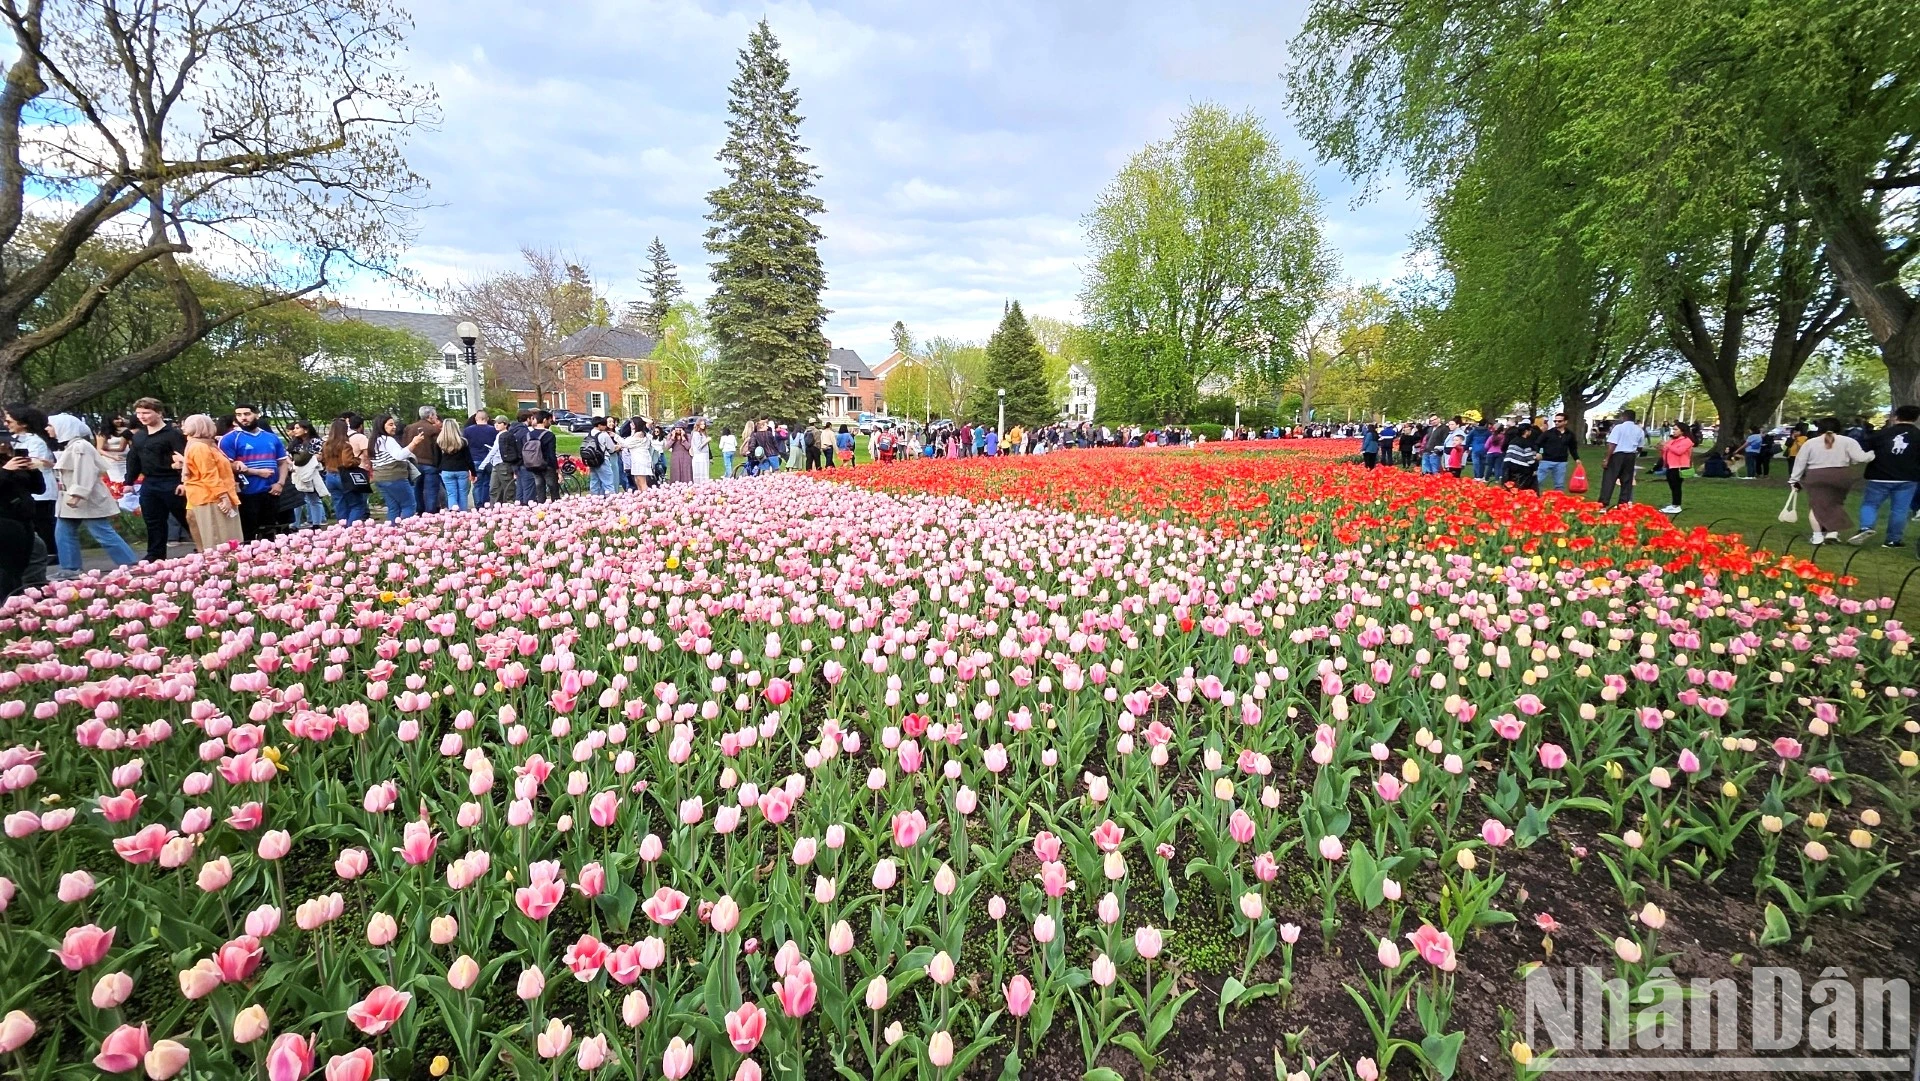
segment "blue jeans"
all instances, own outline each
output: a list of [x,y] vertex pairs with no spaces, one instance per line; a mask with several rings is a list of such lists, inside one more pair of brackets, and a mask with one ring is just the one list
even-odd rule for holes
[[491,493],[491,480],[492,466],[475,470],[475,478],[472,483],[472,498],[473,508],[477,509],[487,504]]
[[420,476],[414,483],[418,513],[434,513],[444,508],[445,498],[438,467],[421,465]]
[[464,469],[443,469],[439,475],[445,496],[445,509],[462,510],[467,509],[470,485],[468,474]]
[[385,500],[388,521],[396,521],[419,514],[413,481],[404,479],[391,481],[379,481],[374,484]]
[[1905,481],[1867,480],[1859,517],[1861,530],[1871,530],[1877,521],[1879,508],[1882,503],[1891,502],[1887,527],[1887,543],[1897,545],[1903,543],[1904,531],[1910,517],[1914,498],[1920,482]]
[[1543,492],[1549,490],[1564,491],[1570,463],[1566,461],[1551,461],[1543,460],[1539,462],[1537,472],[1538,490]]
[[302,492],[303,503],[294,509],[294,524],[296,528],[306,525],[318,528],[329,524],[326,503],[323,497],[317,493]]
[[1487,472],[1487,455],[1484,449],[1470,451],[1470,455],[1472,466],[1472,476],[1476,479],[1485,479]]
[[601,495],[611,495],[620,493],[619,475],[621,463],[619,457],[609,457],[598,466],[591,469],[589,475],[590,494]]
[[723,477],[731,477],[733,474],[736,453],[731,451],[722,451],[723,465]]
[[544,501],[545,497],[544,481],[532,470],[524,467],[517,470],[516,483],[516,502],[524,504]]
[[110,518],[77,519],[58,517],[55,522],[59,564],[63,569],[76,572],[82,569],[80,528],[83,524],[116,565],[123,566],[137,562],[139,558],[128,543],[117,532]]
[[1421,470],[1423,474],[1437,474],[1441,472],[1441,454],[1436,451],[1423,451],[1421,458]]
[[367,520],[370,515],[368,503],[368,493],[353,490],[337,472],[328,472],[323,474],[332,499],[336,515],[343,524]]

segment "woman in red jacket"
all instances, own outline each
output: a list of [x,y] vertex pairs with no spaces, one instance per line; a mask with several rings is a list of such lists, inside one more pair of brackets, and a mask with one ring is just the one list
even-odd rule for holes
[[1672,515],[1682,512],[1682,496],[1683,474],[1690,466],[1695,445],[1686,427],[1677,422],[1671,426],[1669,439],[1662,445],[1660,454],[1671,496],[1671,503],[1662,509],[1662,513]]

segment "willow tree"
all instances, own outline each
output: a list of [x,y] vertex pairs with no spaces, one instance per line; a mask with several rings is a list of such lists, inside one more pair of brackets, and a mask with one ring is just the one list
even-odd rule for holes
[[[13,41],[0,97],[0,401],[32,400],[50,410],[73,407],[173,360],[212,332],[248,314],[320,290],[344,267],[389,267],[404,244],[411,202],[425,185],[407,166],[402,151],[408,133],[435,113],[432,92],[397,75],[410,20],[389,0],[0,0],[0,19]],[[157,277],[163,283],[141,335],[87,371],[40,385],[30,379],[29,360],[85,326],[110,299]],[[80,255],[94,240],[113,240],[114,261],[89,269]],[[59,288],[63,275],[98,269],[82,289]]]
[[1184,417],[1196,406],[1202,387],[1230,383],[1251,366],[1279,370],[1291,360],[1290,344],[1322,301],[1334,270],[1322,233],[1319,199],[1302,168],[1282,155],[1277,143],[1256,117],[1200,103],[1178,120],[1173,137],[1139,151],[1105,190],[1084,222],[1093,260],[1081,303],[1096,345],[1094,370],[1103,415],[1149,421]]

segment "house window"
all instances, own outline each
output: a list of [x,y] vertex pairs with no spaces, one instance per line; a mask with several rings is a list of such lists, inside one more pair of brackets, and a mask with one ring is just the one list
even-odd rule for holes
[[585,364],[585,377],[589,380],[602,380],[605,376],[605,365],[601,362],[588,360]]
[[858,412],[861,408],[861,399],[857,396],[847,398],[847,410],[850,412]]
[[826,367],[826,378],[827,386],[832,387],[839,387],[841,384],[841,369],[834,367]]
[[858,386],[858,375],[849,371],[845,376],[845,386],[849,388],[854,388]]
[[444,369],[451,371],[459,370],[459,362],[457,353],[450,347],[442,352]]
[[609,395],[599,392],[590,392],[587,396],[589,414],[595,416],[605,416],[608,411]]
[[624,380],[627,382],[636,382],[640,377],[638,364],[627,364],[623,366],[624,370]]

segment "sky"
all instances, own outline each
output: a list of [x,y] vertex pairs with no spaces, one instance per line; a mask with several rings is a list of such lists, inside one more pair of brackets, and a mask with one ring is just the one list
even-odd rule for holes
[[[1009,298],[1037,313],[1072,319],[1087,259],[1080,219],[1132,153],[1171,134],[1174,119],[1195,101],[1255,112],[1313,177],[1324,199],[1328,239],[1354,282],[1395,276],[1423,216],[1417,202],[1392,186],[1363,200],[1337,169],[1321,165],[1290,124],[1282,75],[1303,4],[1222,0],[1211,3],[966,0],[953,5],[914,0],[752,4],[682,0],[573,0],[545,5],[479,0],[411,0],[410,74],[437,87],[442,122],[413,138],[408,159],[431,185],[404,268],[434,286],[512,268],[523,245],[556,249],[588,267],[618,307],[641,293],[637,276],[652,237],[663,239],[694,299],[708,295],[705,194],[724,180],[715,156],[723,136],[728,83],[753,23],[766,16],[790,64],[822,200],[829,338],[874,362],[890,351],[889,328],[899,319],[916,335],[985,340]],[[347,284],[340,299],[370,306],[431,310],[432,300],[365,277]]]

